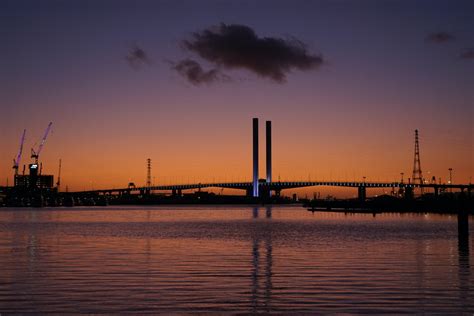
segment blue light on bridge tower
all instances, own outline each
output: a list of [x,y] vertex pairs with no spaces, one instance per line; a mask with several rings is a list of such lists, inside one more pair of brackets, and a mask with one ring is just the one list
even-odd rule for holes
[[[272,180],[272,146],[271,125],[271,121],[266,121],[266,182],[271,184]],[[270,198],[271,194],[270,187],[268,187],[268,195]]]
[[258,118],[253,118],[253,197],[259,197],[259,190],[258,177],[259,173],[258,171],[259,157],[258,153],[259,149],[258,142]]

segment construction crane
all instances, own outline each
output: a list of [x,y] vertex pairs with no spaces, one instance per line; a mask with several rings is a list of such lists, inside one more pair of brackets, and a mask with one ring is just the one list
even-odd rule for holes
[[35,163],[37,166],[38,162],[39,156],[46,141],[48,135],[50,131],[52,124],[52,122],[50,122],[47,127],[45,131],[44,135],[39,146],[38,147],[36,151],[32,148],[31,151],[31,158],[33,158],[35,159]]
[[20,144],[19,150],[17,155],[16,159],[13,159],[13,168],[15,171],[15,176],[19,175],[18,174],[18,169],[22,154],[24,142],[25,141],[26,129],[24,129],[21,139]]
[[57,190],[59,193],[61,181],[61,159],[59,159],[59,164],[58,179],[56,184],[57,186]]

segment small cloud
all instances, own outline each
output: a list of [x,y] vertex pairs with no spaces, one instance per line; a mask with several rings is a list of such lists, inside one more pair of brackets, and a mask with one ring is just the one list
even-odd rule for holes
[[460,59],[467,60],[474,60],[474,49],[466,49],[466,50],[462,52],[459,56]]
[[151,65],[151,61],[146,53],[143,49],[136,45],[134,45],[131,49],[128,54],[125,58],[128,63],[132,68],[137,69],[144,65]]
[[207,71],[204,70],[199,63],[194,60],[190,59],[185,59],[175,64],[174,64],[172,68],[194,85],[199,85],[203,83],[208,84],[217,81],[224,81],[229,79],[229,77],[220,72],[218,69],[211,69]]
[[208,28],[202,31],[193,33],[192,39],[183,41],[183,47],[187,50],[197,54],[202,58],[218,67],[223,67],[229,69],[246,69],[253,72],[259,76],[269,78],[275,82],[282,83],[286,81],[286,76],[291,70],[295,69],[304,71],[318,68],[325,62],[321,55],[311,54],[307,49],[306,45],[297,39],[285,39],[273,37],[258,37],[252,28],[244,25],[232,24],[229,25],[222,23],[220,25]]
[[437,43],[440,44],[452,41],[453,41],[457,38],[455,36],[449,33],[445,32],[437,32],[429,34],[426,38],[426,40],[433,43]]

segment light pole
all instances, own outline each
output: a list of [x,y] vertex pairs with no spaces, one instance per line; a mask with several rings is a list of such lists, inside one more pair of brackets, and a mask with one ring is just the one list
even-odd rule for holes
[[[454,169],[450,168],[448,169],[449,171],[449,185],[452,185],[452,170]],[[452,188],[450,188],[450,192],[452,193]]]
[[[402,196],[404,191],[404,190],[403,186],[401,186],[399,186],[398,195],[398,196]],[[403,185],[404,181],[404,172],[402,172],[400,173],[401,177],[401,184]]]

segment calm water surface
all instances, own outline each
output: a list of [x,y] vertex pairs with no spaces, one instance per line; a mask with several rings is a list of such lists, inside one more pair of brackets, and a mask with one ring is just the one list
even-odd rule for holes
[[[287,313],[292,312],[428,312],[445,313],[474,312],[472,238],[458,238],[456,216],[397,214],[378,215],[331,213],[311,213],[300,207],[183,207],[168,206],[164,207],[125,207],[50,209],[0,209],[0,312],[41,312],[130,313],[209,312],[248,313],[257,312]],[[470,236],[474,236],[474,225],[471,217]]]

